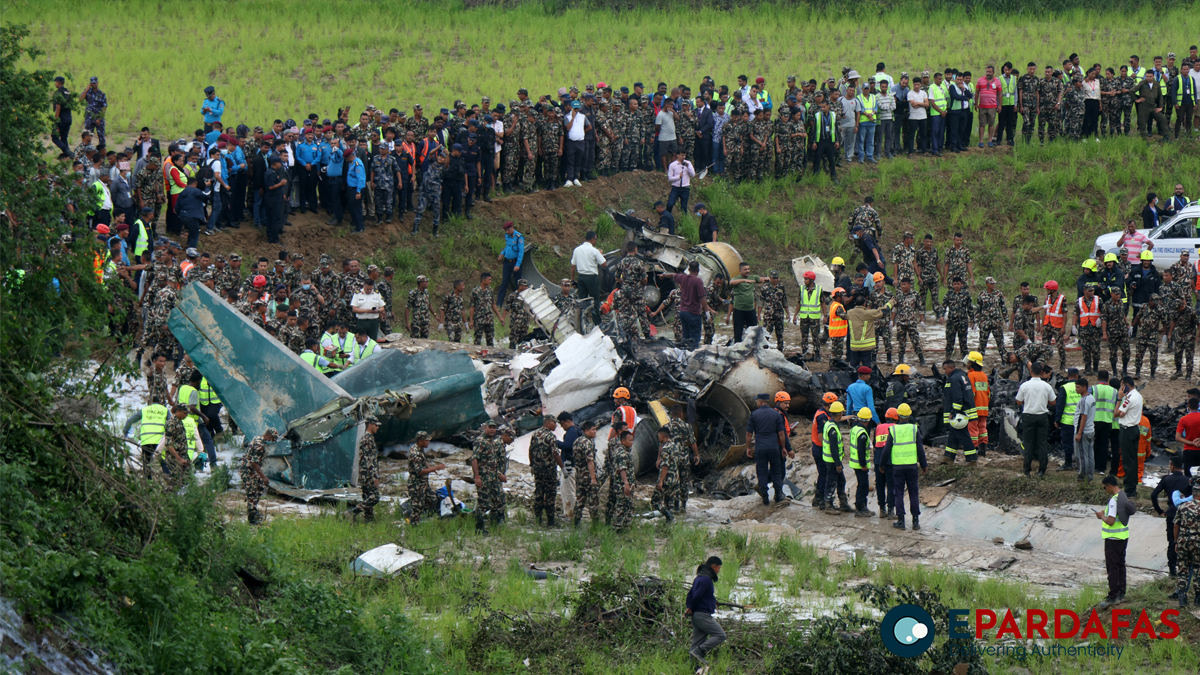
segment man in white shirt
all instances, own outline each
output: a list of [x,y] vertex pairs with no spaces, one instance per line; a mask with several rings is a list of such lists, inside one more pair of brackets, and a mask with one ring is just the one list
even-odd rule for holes
[[904,144],[910,156],[913,152],[928,153],[930,149],[930,122],[928,116],[928,94],[924,89],[920,78],[913,78],[912,90],[908,94],[906,100],[909,107],[908,126],[905,132]]
[[607,266],[604,256],[595,246],[597,239],[597,232],[589,230],[585,235],[585,241],[574,249],[571,260],[571,279],[576,282],[580,291],[579,295],[581,299],[587,297],[593,298],[592,312],[594,323],[598,326],[600,322],[599,307],[603,297],[600,287],[600,269]]
[[379,320],[379,311],[385,305],[381,295],[374,290],[374,283],[369,279],[364,283],[362,291],[354,294],[351,301],[351,308],[358,318],[355,329],[355,335],[364,334],[373,339],[378,338]]
[[564,116],[563,124],[566,134],[565,148],[564,152],[567,161],[565,174],[566,180],[564,187],[575,186],[582,186],[578,179],[584,168],[586,146],[585,135],[592,127],[582,108],[582,103],[577,100],[572,102],[571,111]]
[[673,206],[678,200],[684,213],[686,213],[690,194],[690,181],[696,174],[693,164],[687,158],[680,148],[667,170],[668,181],[671,187],[666,205],[666,210],[673,213]]
[[1035,362],[1032,367],[1032,377],[1020,386],[1015,399],[1022,404],[1022,436],[1024,465],[1023,470],[1025,476],[1030,477],[1033,459],[1036,457],[1039,463],[1039,477],[1044,477],[1048,461],[1048,443],[1051,411],[1056,399],[1055,391],[1042,377],[1044,366]]
[[1139,424],[1143,413],[1143,397],[1137,389],[1134,378],[1126,375],[1122,380],[1122,386],[1120,392],[1122,399],[1115,414],[1119,421],[1120,428],[1119,437],[1121,465],[1124,469],[1124,478],[1123,487],[1126,494],[1131,500],[1137,497],[1138,463],[1137,457],[1140,434]]
[[355,365],[376,353],[380,349],[375,341],[362,333],[355,334],[355,343],[351,349],[349,359],[351,365]]
[[670,102],[666,100],[655,119],[656,144],[655,153],[656,169],[660,169],[665,172],[667,168],[667,163],[678,148],[675,124],[676,114]]

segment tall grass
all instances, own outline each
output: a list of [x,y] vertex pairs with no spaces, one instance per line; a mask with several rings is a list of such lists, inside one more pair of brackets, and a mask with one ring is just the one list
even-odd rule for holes
[[[109,97],[109,128],[127,132],[148,124],[161,139],[188,135],[199,125],[202,89],[211,83],[228,104],[225,122],[266,125],[274,119],[301,119],[312,111],[329,118],[342,105],[358,111],[367,104],[410,111],[415,102],[431,113],[459,98],[473,102],[487,94],[496,104],[514,98],[517,87],[528,87],[532,95],[553,94],[557,87],[600,82],[631,86],[634,81],[696,84],[706,74],[721,84],[735,85],[738,73],[764,77],[772,94],[781,94],[787,74],[816,78],[837,74],[844,64],[869,73],[876,61],[886,61],[892,74],[955,66],[981,73],[987,63],[1057,63],[1076,50],[1089,63],[1124,64],[1129,54],[1185,53],[1197,34],[1195,4],[1121,12],[1106,8],[1068,10],[1064,1],[1037,7],[1049,13],[1037,16],[994,16],[997,9],[1024,9],[1026,4],[1008,0],[972,1],[983,12],[969,14],[955,1],[888,9],[861,6],[760,4],[733,8],[670,3],[671,9],[641,8],[617,13],[555,3],[525,3],[509,9],[465,9],[458,1],[349,0],[333,3],[303,3],[266,0],[197,3],[180,0],[13,0],[5,4],[4,21],[30,24],[34,40],[48,53],[41,65],[70,75],[72,88],[80,91],[94,74]],[[858,8],[863,16],[842,13]]]

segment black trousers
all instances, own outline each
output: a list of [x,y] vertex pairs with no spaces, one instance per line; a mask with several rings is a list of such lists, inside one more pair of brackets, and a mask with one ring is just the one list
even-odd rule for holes
[[1100,101],[1095,99],[1086,99],[1084,117],[1082,128],[1082,137],[1086,140],[1088,136],[1098,136],[1099,131],[1098,127],[1100,112]]
[[855,506],[856,510],[863,510],[867,508],[867,502],[869,491],[869,472],[865,469],[854,469],[856,480]]
[[1167,551],[1168,567],[1170,572],[1175,572],[1178,564],[1178,560],[1174,530],[1175,510],[1168,512],[1165,519],[1166,523],[1167,541]]
[[485,155],[481,154],[480,158],[480,162],[483,172],[479,179],[477,191],[475,198],[488,199],[495,176],[494,158],[494,154],[489,154]]
[[742,310],[734,309],[733,312],[734,331],[733,342],[740,342],[743,338],[743,334],[746,327],[754,326],[758,326],[757,313],[753,310]]
[[586,159],[586,150],[585,145],[586,141],[573,141],[567,140],[564,154],[566,155],[566,169],[565,180],[575,180],[579,178],[584,171]]
[[779,448],[772,449],[754,449],[759,493],[766,496],[768,483],[773,484],[776,501],[782,499],[782,490],[784,471],[782,454]]
[[712,156],[712,141],[708,138],[697,138],[695,142],[694,157],[691,158],[698,172],[702,171],[712,163],[711,154]]
[[837,152],[833,142],[829,140],[822,140],[816,144],[817,146],[813,154],[813,169],[814,173],[820,173],[822,162],[826,162],[831,179],[836,180],[836,158]]
[[894,505],[894,488],[893,484],[894,476],[893,470],[891,466],[883,468],[876,466],[875,469],[876,485],[877,503],[882,513]]
[[1136,496],[1138,481],[1138,467],[1137,454],[1140,435],[1139,426],[1135,424],[1127,427],[1121,427],[1120,436],[1121,464],[1124,470],[1123,485],[1124,490],[1131,499]]
[[319,204],[317,196],[317,187],[321,180],[320,168],[318,164],[312,164],[310,169],[299,168],[299,172],[303,180],[303,190],[299,197],[300,209],[306,208],[314,213],[318,210]]
[[1047,412],[1043,414],[1022,414],[1022,439],[1024,460],[1023,469],[1024,473],[1029,474],[1032,468],[1032,461],[1036,458],[1039,463],[1039,476],[1046,472],[1048,460],[1048,441],[1050,429],[1050,416]]
[[907,489],[909,501],[909,506],[914,519],[920,515],[918,488],[918,466],[914,465],[892,466],[893,477],[893,494],[897,517],[902,519],[906,516],[904,501],[905,493]]
[[479,175],[467,175],[467,192],[464,198],[465,213],[469,216],[479,191],[480,179]]
[[410,181],[403,181],[397,192],[397,198],[398,204],[396,208],[398,213],[402,214],[408,211],[415,211],[415,206],[413,203],[413,183]]
[[596,139],[593,137],[584,141],[584,148],[585,154],[583,167],[580,173],[587,177],[594,171],[595,161]]
[[248,173],[244,171],[236,174],[232,177],[232,186],[231,200],[229,204],[229,214],[231,223],[235,225],[241,222],[244,216],[248,178]]
[[282,198],[266,198],[263,204],[267,217],[266,232],[268,243],[273,244],[278,244],[283,230],[286,217],[285,208]]
[[815,488],[816,494],[822,499],[824,499],[826,485],[828,478],[829,467],[823,461],[823,448],[814,444],[811,450],[814,461],[817,468],[817,475]]
[[1001,107],[999,116],[995,143],[1001,143],[1007,133],[1007,138],[1010,143],[1015,143],[1015,136],[1017,116],[1015,105],[1006,105]]
[[201,412],[208,418],[208,423],[205,425],[209,432],[214,437],[219,434],[224,430],[220,420],[220,414],[222,407],[221,403],[211,404],[201,406]]
[[910,148],[910,152],[929,152],[931,147],[931,135],[930,131],[931,127],[929,118],[917,120],[910,120],[906,131],[905,140],[906,147]]
[[447,218],[451,214],[455,216],[462,215],[463,203],[463,183],[447,184],[443,184],[443,194],[441,203],[443,219]]
[[1105,562],[1109,588],[1108,599],[1113,599],[1126,593],[1126,553],[1129,539],[1121,539],[1109,538],[1104,540]]
[[69,140],[69,134],[72,121],[70,117],[64,120],[60,119],[54,126],[51,138],[55,146],[59,148],[62,154],[71,154],[70,148],[68,144]]
[[340,224],[343,218],[344,212],[344,193],[341,176],[325,176],[325,190],[328,200],[326,207],[332,218]]
[[949,151],[961,150],[965,149],[962,141],[964,124],[969,125],[969,113],[964,110],[951,110],[947,116],[947,138],[946,149]]

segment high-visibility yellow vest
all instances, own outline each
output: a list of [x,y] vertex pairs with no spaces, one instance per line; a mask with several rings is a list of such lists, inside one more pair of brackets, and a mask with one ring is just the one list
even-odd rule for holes
[[1107,384],[1097,384],[1093,389],[1095,400],[1096,398],[1095,423],[1112,423],[1116,405],[1115,389]]
[[800,314],[799,318],[803,319],[820,320],[821,316],[820,287],[814,284],[810,294],[805,287],[800,287]]
[[158,403],[147,406],[141,410],[140,433],[139,443],[144,446],[149,445],[157,446],[165,434],[165,427],[169,412],[166,406]]
[[351,353],[356,364],[366,358],[373,354],[377,351],[377,343],[372,339],[368,338],[366,342],[360,345],[356,342],[353,346]]
[[917,425],[910,423],[894,424],[889,431],[892,438],[891,463],[895,466],[917,465],[918,461],[918,454],[916,445]]
[[[815,114],[814,121],[814,143],[818,143],[825,140],[836,142],[836,133],[834,129],[833,118],[832,113],[822,113],[819,111]],[[827,136],[823,135],[825,133],[829,134]]]
[[187,455],[189,460],[195,460],[197,455],[196,436],[198,429],[198,421],[190,416],[182,420],[183,425],[185,429],[187,438]]
[[1063,387],[1066,402],[1063,413],[1060,419],[1060,424],[1073,427],[1074,423],[1074,417],[1078,403],[1082,397],[1077,391],[1073,382],[1066,382]]
[[877,98],[876,94],[870,94],[866,96],[859,94],[856,98],[861,107],[864,108],[864,114],[870,113],[871,117],[867,122],[874,123],[875,121],[876,111],[874,110],[876,106]]
[[1168,86],[1169,74],[1164,70],[1162,71],[1156,71],[1162,75],[1160,76],[1156,75],[1159,85],[1161,94],[1165,99],[1168,94]]
[[837,310],[843,308],[842,304],[834,300],[830,305],[828,329],[829,337],[845,337],[848,332],[848,322],[846,318],[837,315]]
[[332,356],[326,356],[329,360],[341,366],[345,366],[348,361],[348,357],[341,357],[337,356],[337,352],[342,352],[351,353],[356,344],[355,335],[348,332],[344,338],[336,333],[326,333],[322,335],[321,343],[324,347],[327,339],[334,349],[336,353]]
[[319,363],[320,355],[307,350],[300,355],[302,360],[309,364],[309,365],[323,373],[329,372],[330,368],[326,366],[321,366]]
[[[876,345],[875,330],[875,321],[863,321],[859,326],[860,334],[850,334],[850,346],[853,351],[864,351],[874,349]],[[830,334],[832,335],[832,329]]]
[[[947,110],[947,103],[949,99],[948,86],[944,81],[941,85],[931,83],[928,90],[929,98],[934,102],[943,110]],[[931,116],[938,116],[942,114],[934,109],[932,104],[927,112]]]
[[199,402],[201,406],[221,404],[221,401],[218,395],[208,382],[207,378],[202,378],[201,385],[199,392]]
[[1015,105],[1016,101],[1017,93],[1015,88],[1017,83],[1017,77],[1012,73],[1001,76],[1001,106]]
[[867,448],[866,453],[863,459],[864,464],[858,463],[857,458],[859,439],[868,436],[867,428],[857,425],[850,430],[850,447],[847,452],[849,459],[848,463],[851,468],[855,470],[866,470],[870,465],[872,444],[868,438]]
[[[198,395],[199,390],[193,387],[189,384],[185,384],[178,389],[177,396],[177,402],[182,405],[189,406],[190,396],[195,391]],[[200,420],[198,416],[189,412],[188,418],[196,421]]]
[[137,244],[133,251],[135,256],[142,256],[148,249],[148,235],[143,219],[139,218],[135,220],[135,225],[138,227]]
[[[1119,519],[1115,519],[1113,525],[1108,525],[1103,521],[1101,521],[1102,539],[1128,539],[1129,535],[1129,529],[1127,525],[1122,525]],[[1117,497],[1114,496],[1110,498],[1106,513],[1109,511],[1116,512]]]
[[836,461],[831,451],[831,443],[828,441],[831,429],[842,454],[846,451],[842,445],[842,435],[840,429],[837,424],[830,420],[826,420],[822,432],[823,444],[822,442],[823,461],[830,464],[840,461],[839,457]]

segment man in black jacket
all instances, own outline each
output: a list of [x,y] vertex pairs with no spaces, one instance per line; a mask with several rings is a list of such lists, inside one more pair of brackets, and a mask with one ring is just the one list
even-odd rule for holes
[[267,221],[266,213],[263,206],[264,192],[264,176],[269,168],[268,157],[272,148],[270,142],[264,141],[259,145],[259,151],[252,159],[250,182],[250,187],[254,195],[253,212],[254,224],[256,228],[264,227]]
[[[1190,481],[1183,471],[1183,457],[1174,455],[1170,460],[1170,474],[1162,478],[1158,484],[1152,491],[1150,497],[1154,509],[1160,515],[1165,515],[1168,542],[1167,553],[1169,575],[1175,578],[1177,571],[1177,561],[1176,544],[1174,534],[1174,522],[1177,509],[1170,496],[1177,490],[1184,496],[1192,496]],[[1158,499],[1160,493],[1166,496],[1167,506],[1165,511],[1160,507]]]
[[720,557],[712,556],[697,568],[696,576],[686,598],[686,613],[693,627],[689,654],[701,664],[701,672],[707,673],[708,663],[704,657],[726,640],[726,633],[713,618],[717,605],[715,594],[715,587],[722,564]]
[[701,172],[712,163],[712,135],[714,128],[714,121],[712,108],[703,101],[698,105],[696,134],[694,156],[695,164]]
[[455,142],[451,147],[450,159],[443,177],[441,206],[442,220],[447,220],[451,214],[455,216],[462,215],[463,198],[466,187],[466,174],[465,159],[463,155],[463,147]]

